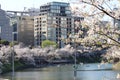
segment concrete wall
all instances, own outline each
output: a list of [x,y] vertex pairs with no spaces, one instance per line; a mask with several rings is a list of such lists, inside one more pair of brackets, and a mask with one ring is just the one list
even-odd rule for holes
[[10,22],[9,18],[4,10],[0,9],[0,21],[1,31],[0,35],[1,39],[7,40],[8,41],[12,41],[12,27],[10,26]]

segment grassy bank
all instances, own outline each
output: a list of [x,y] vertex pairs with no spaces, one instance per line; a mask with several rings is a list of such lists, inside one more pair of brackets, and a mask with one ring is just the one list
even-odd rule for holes
[[[14,63],[14,67],[16,71],[25,69],[33,66],[29,65],[26,65],[18,61],[15,61]],[[8,63],[4,63],[2,68],[0,69],[2,69],[2,73],[0,74],[8,73],[6,72],[11,72],[12,70],[12,64]]]

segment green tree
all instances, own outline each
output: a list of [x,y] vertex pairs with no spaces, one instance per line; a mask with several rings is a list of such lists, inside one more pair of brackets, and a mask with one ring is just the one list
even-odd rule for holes
[[12,47],[13,45],[17,45],[19,43],[17,41],[13,41],[12,43],[11,41],[9,45]]
[[7,45],[9,45],[9,42],[5,40],[0,40],[0,44]]
[[52,46],[56,48],[57,47],[57,43],[56,43],[53,41],[48,40],[44,40],[42,43],[42,48],[48,47]]

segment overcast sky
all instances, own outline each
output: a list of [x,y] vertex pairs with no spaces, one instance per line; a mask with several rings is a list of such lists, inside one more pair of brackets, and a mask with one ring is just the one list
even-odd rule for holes
[[24,7],[29,8],[33,7],[38,8],[39,8],[40,5],[50,2],[55,1],[63,2],[67,2],[70,0],[0,0],[1,8],[5,10],[19,10],[17,11],[22,10],[24,10]]

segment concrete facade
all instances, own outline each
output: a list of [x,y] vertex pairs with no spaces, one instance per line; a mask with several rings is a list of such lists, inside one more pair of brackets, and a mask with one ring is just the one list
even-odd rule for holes
[[0,31],[1,29],[0,34],[1,39],[9,41],[9,42],[12,41],[12,27],[10,25],[10,20],[5,11],[1,9],[0,10]]
[[39,11],[38,13],[38,9],[32,8],[33,9],[29,9],[24,11],[7,11],[7,13],[9,16],[10,22],[10,26],[14,27],[13,28],[13,33],[12,31],[13,36],[13,40],[15,41],[24,43],[26,45],[34,45],[34,16],[38,15]]
[[34,44],[37,45],[41,45],[42,41],[47,39],[50,40],[54,41],[60,46],[58,47],[63,47],[64,45],[64,43],[62,39],[65,39],[69,37],[68,35],[72,33],[74,33],[74,19],[71,14],[70,8],[70,4],[69,3],[57,2],[52,2],[41,6],[40,9],[40,13],[38,17],[37,15],[34,19]]
[[19,17],[18,18],[18,30],[17,28],[18,36],[18,40],[16,41],[24,43],[26,45],[34,45],[34,17],[26,16],[21,16]]

